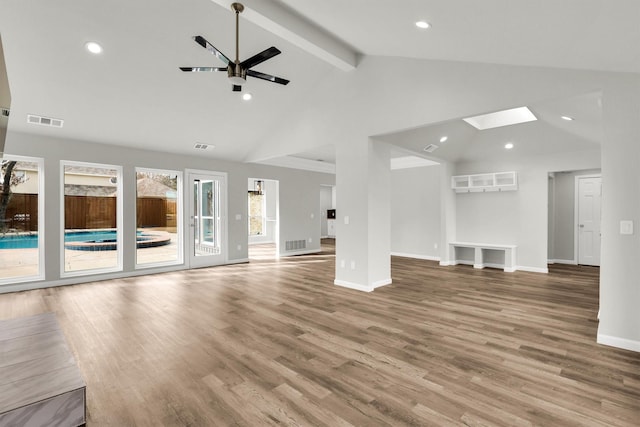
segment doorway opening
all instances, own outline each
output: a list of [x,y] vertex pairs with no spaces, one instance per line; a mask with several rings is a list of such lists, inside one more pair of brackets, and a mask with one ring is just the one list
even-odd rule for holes
[[279,181],[261,178],[249,178],[247,185],[248,221],[248,256],[250,260],[272,260],[279,257]]
[[549,174],[548,253],[549,263],[596,266],[600,266],[600,204],[602,192],[600,169],[556,172]]

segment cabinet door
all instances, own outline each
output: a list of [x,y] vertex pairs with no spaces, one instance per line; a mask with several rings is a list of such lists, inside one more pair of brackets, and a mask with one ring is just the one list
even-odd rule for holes
[[484,187],[490,187],[494,185],[494,174],[480,174],[478,175],[473,175],[469,178],[471,178],[471,188]]
[[463,176],[453,176],[452,179],[452,188],[455,189],[468,189],[469,187],[469,176],[465,175]]
[[495,176],[495,185],[498,186],[511,186],[516,184],[516,179],[515,172],[504,172],[502,173],[496,173]]

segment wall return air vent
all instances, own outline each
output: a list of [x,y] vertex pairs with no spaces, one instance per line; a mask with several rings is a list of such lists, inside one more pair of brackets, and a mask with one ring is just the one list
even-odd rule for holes
[[28,114],[27,117],[27,122],[31,124],[35,124],[59,128],[63,127],[64,121],[65,120],[53,118],[40,116],[36,115]]
[[209,144],[197,143],[194,145],[194,149],[201,150],[206,150],[210,148],[215,148]]

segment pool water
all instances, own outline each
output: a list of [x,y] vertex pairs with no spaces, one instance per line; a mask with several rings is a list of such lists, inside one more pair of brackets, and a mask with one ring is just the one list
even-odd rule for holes
[[[94,231],[69,231],[65,232],[65,242],[115,242],[117,238],[117,232],[114,230],[98,230]],[[0,249],[29,249],[38,247],[38,236],[36,233],[27,235],[10,235],[0,236]],[[146,240],[143,236],[143,232],[137,231],[137,238],[138,242]]]

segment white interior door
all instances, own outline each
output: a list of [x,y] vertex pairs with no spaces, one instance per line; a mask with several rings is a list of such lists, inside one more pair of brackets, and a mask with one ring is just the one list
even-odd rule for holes
[[189,266],[193,268],[217,265],[226,263],[226,176],[222,174],[194,172],[188,172],[187,189],[189,196],[189,226],[188,251]]
[[602,192],[601,177],[586,177],[578,179],[578,264],[596,266],[600,266],[601,223],[601,200]]

